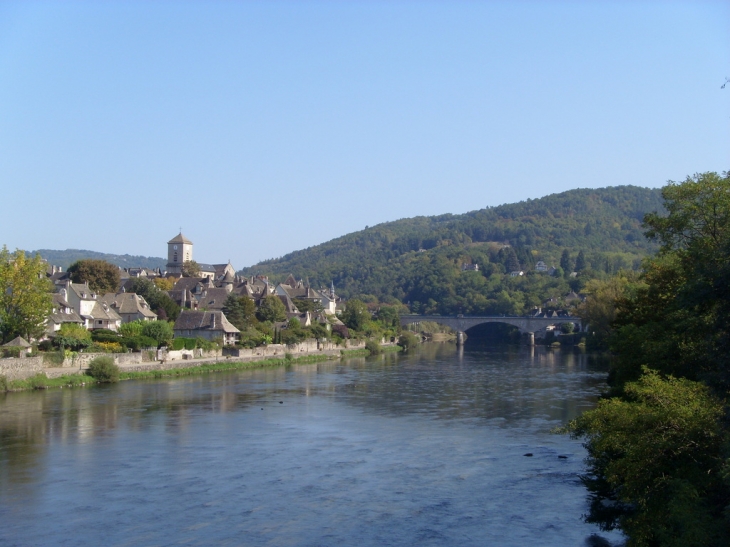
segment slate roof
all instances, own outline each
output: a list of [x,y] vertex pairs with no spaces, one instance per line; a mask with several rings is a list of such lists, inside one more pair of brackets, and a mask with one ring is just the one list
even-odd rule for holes
[[204,290],[201,294],[196,296],[198,301],[198,308],[215,309],[222,309],[225,301],[231,293],[229,293],[225,288],[209,288]]
[[174,326],[174,330],[197,330],[220,331],[228,333],[240,333],[239,329],[232,325],[221,311],[199,311],[183,310],[178,317]]
[[17,337],[4,345],[2,346],[5,347],[31,347],[31,344],[26,341],[25,339],[20,336]]
[[56,324],[69,323],[83,323],[83,319],[75,312],[73,311],[69,313],[53,313],[49,315],[49,320]]
[[66,301],[60,293],[53,293],[52,295],[53,303],[54,307],[67,308],[71,308],[70,304]]
[[176,244],[174,243],[183,244],[188,244],[192,245],[194,243],[188,239],[180,232],[179,234],[168,242],[168,244]]
[[207,272],[214,273],[215,275],[216,270],[215,266],[210,264],[198,263],[201,272]]
[[67,288],[74,291],[79,298],[85,300],[96,300],[97,296],[95,292],[91,290],[87,284],[69,283],[67,284]]
[[104,302],[96,301],[91,311],[90,315],[84,317],[89,317],[95,320],[104,319],[111,321],[121,321],[122,319],[117,312]]
[[149,305],[143,297],[133,293],[122,292],[117,294],[109,293],[103,296],[101,300],[116,310],[120,314],[139,314],[151,319],[156,319],[157,315],[151,311]]
[[179,291],[185,289],[192,292],[198,284],[208,287],[212,287],[213,286],[207,277],[182,277],[174,284],[173,290]]

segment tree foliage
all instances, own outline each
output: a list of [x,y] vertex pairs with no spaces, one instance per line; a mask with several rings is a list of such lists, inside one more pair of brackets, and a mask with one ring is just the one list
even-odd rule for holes
[[155,340],[158,345],[169,345],[173,337],[173,328],[171,323],[163,320],[156,321],[148,321],[143,323],[141,336],[145,336]]
[[722,513],[728,501],[722,474],[730,472],[723,448],[726,438],[720,426],[724,406],[701,383],[671,378],[663,379],[655,372],[649,371],[638,380],[625,386],[625,397],[600,401],[596,410],[584,414],[569,426],[575,436],[583,437],[589,454],[588,461],[589,475],[584,479],[591,493],[591,509],[588,521],[599,524],[603,529],[621,528],[630,538],[629,546],[661,546],[718,545],[722,538],[730,537],[730,527]]
[[366,305],[361,301],[357,299],[354,299],[347,302],[346,307],[341,317],[342,322],[349,328],[358,331],[363,330],[366,324],[372,317]]
[[20,335],[28,340],[44,336],[45,322],[52,309],[51,284],[45,274],[45,266],[39,255],[29,259],[22,251],[9,252],[5,245],[0,252],[0,337],[4,344]]
[[[503,313],[500,309],[523,314],[551,296],[561,296],[570,291],[569,285],[543,274],[522,276],[519,283],[506,278],[508,251],[501,252],[505,243],[509,244],[522,270],[532,274],[538,259],[557,267],[564,249],[574,257],[582,249],[588,267],[573,284],[579,289],[582,282],[591,278],[605,278],[622,269],[637,270],[644,257],[658,248],[657,244],[643,237],[641,221],[646,212],[663,211],[660,191],[624,186],[594,190],[575,190],[534,200],[475,211],[466,214],[411,218],[382,224],[245,269],[244,275],[265,274],[282,281],[291,273],[298,277],[307,278],[316,286],[329,286],[333,279],[339,295],[346,300],[372,294],[383,303],[393,298],[405,303],[418,304],[411,310],[418,313],[479,314]],[[463,264],[479,264],[479,271],[462,271]],[[574,270],[570,268],[563,268],[567,275]]]
[[90,289],[99,294],[112,293],[116,293],[120,286],[120,273],[118,267],[103,260],[95,259],[81,259],[72,264],[67,270],[71,275],[71,280],[75,283],[88,283]]
[[[600,298],[582,311],[605,325],[610,345],[618,353],[609,378],[614,396],[569,425],[573,434],[584,438],[589,455],[589,473],[584,480],[591,494],[591,509],[587,519],[608,530],[616,525],[629,535],[629,546],[712,546],[726,543],[730,533],[730,431],[727,420],[730,410],[727,404],[730,382],[729,364],[730,294],[727,281],[730,269],[730,176],[706,172],[662,188],[667,215],[649,214],[645,220],[647,235],[660,243],[659,254],[645,262],[640,284],[633,286],[621,281],[601,286],[589,286]],[[613,310],[609,301],[616,296]]]
[[227,297],[222,310],[228,320],[237,328],[242,331],[247,330],[252,327],[257,323],[256,314],[256,307],[254,301],[249,297],[232,294]]
[[283,303],[277,295],[268,295],[262,299],[256,314],[257,318],[262,321],[267,321],[272,323],[286,320],[286,310]]
[[180,314],[180,308],[165,291],[160,290],[154,282],[143,278],[136,278],[129,283],[127,291],[140,295],[146,300],[152,310],[158,315],[158,319],[166,319],[174,322]]
[[196,261],[192,260],[186,260],[183,264],[181,268],[181,272],[184,277],[199,277],[201,271],[201,267]]
[[586,296],[585,301],[578,305],[576,313],[589,328],[588,344],[591,349],[608,349],[610,337],[613,332],[613,325],[616,319],[617,301],[628,296],[630,290],[639,284],[636,273],[623,271],[613,277],[605,280],[594,279],[587,282],[582,291]]

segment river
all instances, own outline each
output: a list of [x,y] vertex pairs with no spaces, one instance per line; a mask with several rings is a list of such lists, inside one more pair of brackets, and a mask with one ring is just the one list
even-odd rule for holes
[[451,345],[429,344],[414,353],[178,378],[127,382],[105,386],[0,395],[0,545],[139,546],[191,545],[302,546],[596,546],[621,544],[621,537],[582,522],[581,515],[587,511],[586,492],[579,480],[585,454],[579,442],[549,432],[594,405],[605,384],[605,363],[577,351],[498,347],[460,350]]

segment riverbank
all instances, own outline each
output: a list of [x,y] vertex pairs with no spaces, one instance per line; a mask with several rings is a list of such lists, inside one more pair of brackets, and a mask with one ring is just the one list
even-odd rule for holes
[[[308,364],[338,359],[371,355],[367,349],[355,349],[349,350],[341,349],[339,350],[325,350],[318,353],[299,355],[287,353],[282,357],[253,360],[242,360],[230,357],[219,357],[167,362],[154,362],[138,364],[126,364],[118,365],[120,370],[120,381],[125,380],[148,379],[197,375],[251,368],[275,367],[297,364]],[[25,379],[7,380],[0,376],[0,391],[13,392],[41,389],[72,387],[84,387],[100,383],[80,369],[71,375],[68,368],[54,367]],[[381,351],[401,351],[399,346],[393,344],[381,346]]]

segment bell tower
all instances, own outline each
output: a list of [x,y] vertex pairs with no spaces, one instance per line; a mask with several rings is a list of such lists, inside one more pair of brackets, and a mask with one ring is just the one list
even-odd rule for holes
[[179,234],[168,242],[168,255],[166,268],[168,274],[174,274],[181,275],[183,262],[193,260],[193,243],[180,232]]

